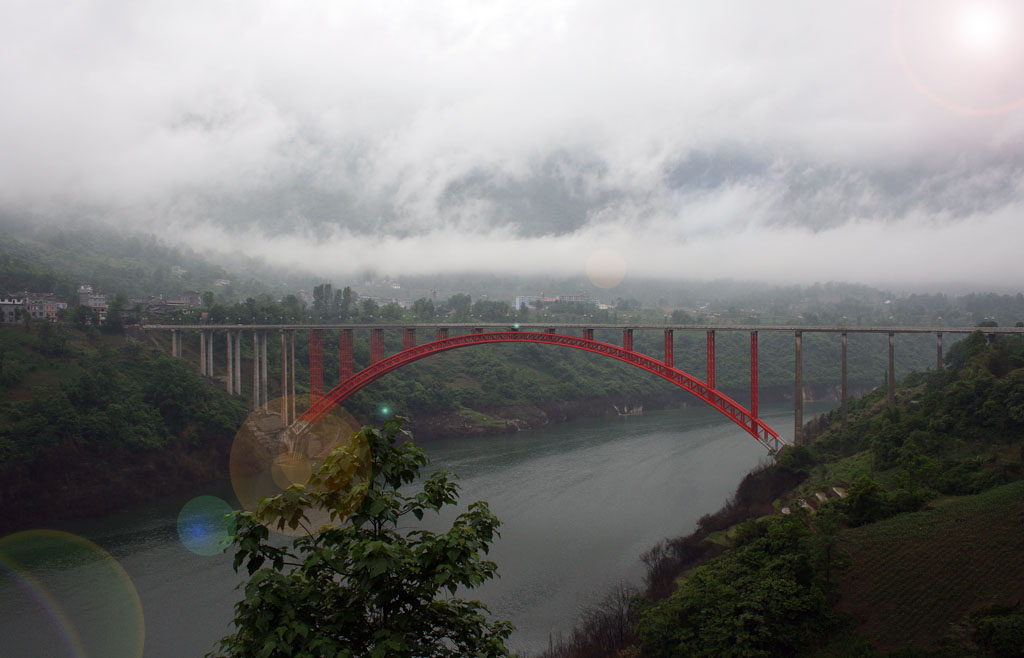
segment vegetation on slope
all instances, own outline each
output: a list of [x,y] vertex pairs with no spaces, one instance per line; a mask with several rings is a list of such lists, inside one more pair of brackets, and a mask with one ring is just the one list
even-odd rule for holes
[[[837,411],[813,445],[784,449],[776,464],[748,477],[723,511],[702,519],[695,535],[667,542],[644,557],[649,569],[645,596],[619,597],[620,606],[606,604],[590,612],[572,637],[546,656],[598,658],[602,656],[878,656],[885,650],[902,657],[1017,656],[1024,652],[1024,570],[1018,557],[1024,553],[1024,346],[1015,339],[992,339],[979,332],[955,345],[947,355],[947,371],[908,377],[899,391],[897,407],[887,408],[882,391],[867,395],[854,406],[847,431],[841,430]],[[752,483],[787,482],[784,493],[762,484],[766,496],[758,506],[750,503]],[[834,486],[845,487],[845,497],[820,502],[810,494]],[[617,642],[607,642],[597,628],[624,628]],[[791,503],[790,515],[765,514],[773,497],[775,508]],[[811,511],[792,503],[801,497],[815,501]]]
[[224,461],[213,457],[225,452],[245,415],[244,404],[211,387],[187,364],[140,343],[115,336],[82,333],[59,325],[44,324],[33,334],[18,328],[0,327],[0,497],[0,524],[11,527],[44,517],[104,511],[137,499],[166,493],[191,482],[209,480],[222,474]]

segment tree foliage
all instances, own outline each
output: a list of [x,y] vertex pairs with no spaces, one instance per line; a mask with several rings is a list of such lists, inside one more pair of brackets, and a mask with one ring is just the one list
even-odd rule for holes
[[[380,657],[506,656],[504,641],[513,630],[509,622],[488,620],[485,605],[454,596],[460,588],[474,588],[496,574],[496,564],[481,558],[496,535],[499,522],[484,502],[473,502],[445,534],[407,527],[412,519],[457,503],[458,484],[443,470],[426,478],[419,493],[406,493],[428,461],[423,451],[408,442],[395,446],[401,423],[392,419],[379,428],[364,427],[352,443],[334,450],[306,485],[294,485],[276,497],[263,500],[256,513],[237,513],[235,569],[245,564],[251,579],[244,586],[245,598],[236,605],[235,632],[221,640],[219,656],[323,656]],[[306,531],[288,548],[271,543],[266,525]],[[368,445],[373,477],[350,486],[335,486],[350,482],[360,459],[368,458],[358,445]],[[359,506],[343,526],[313,528],[310,513],[327,512],[335,523]]]
[[726,657],[766,657],[792,655],[809,646],[835,623],[828,604],[823,554],[816,537],[799,517],[772,517],[747,527],[741,545],[693,571],[672,595],[643,612],[637,630],[643,655],[657,658],[683,656]]

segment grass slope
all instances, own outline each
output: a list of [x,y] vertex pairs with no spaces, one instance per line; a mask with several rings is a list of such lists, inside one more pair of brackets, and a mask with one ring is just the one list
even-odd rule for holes
[[851,566],[839,579],[837,610],[853,615],[858,631],[883,650],[906,645],[927,646],[945,635],[950,625],[983,606],[995,603],[1013,604],[1024,598],[1024,482],[1016,482],[976,495],[935,500],[927,509],[843,532],[840,547],[849,554]]

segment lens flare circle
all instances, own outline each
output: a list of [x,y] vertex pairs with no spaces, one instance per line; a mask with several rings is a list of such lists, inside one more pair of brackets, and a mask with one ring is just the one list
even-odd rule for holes
[[[302,421],[285,426],[283,410],[291,410],[292,400],[290,396],[270,401],[265,409],[259,409],[251,413],[235,436],[230,455],[230,471],[232,487],[244,510],[256,512],[262,498],[278,495],[292,486],[306,486],[310,478],[333,451],[340,449],[344,469],[350,476],[331,490],[362,491],[355,484],[369,479],[371,463],[368,445],[357,437],[361,427],[348,412],[339,407],[319,421],[311,425]],[[309,512],[310,522],[317,528],[332,523],[328,512],[313,509]],[[304,528],[278,528],[275,523],[270,529],[292,536],[305,534]],[[309,395],[298,395],[294,406],[298,411],[309,407]],[[352,499],[344,511],[345,518],[356,510],[361,499]]]
[[144,616],[138,593],[126,571],[109,553],[90,541],[74,534],[52,530],[30,530],[12,534],[0,539],[0,608],[20,621],[5,633],[3,651],[18,655],[89,656],[108,656],[112,658],[135,658],[143,655],[145,632]]
[[1024,42],[1005,39],[1006,34],[1024,29],[1024,12],[1019,4],[1010,2],[966,3],[938,3],[908,0],[897,0],[893,6],[892,46],[902,73],[912,87],[935,104],[955,114],[980,117],[1007,114],[1024,108],[1024,79],[1019,74],[1017,63],[1024,58]]
[[179,539],[188,550],[198,555],[209,556],[224,552],[233,538],[235,530],[235,522],[229,516],[233,510],[227,502],[215,496],[204,495],[192,499],[183,506],[177,518],[177,527]]
[[619,252],[608,248],[602,248],[593,253],[586,262],[586,270],[588,278],[597,288],[610,289],[618,286],[625,277],[627,266],[626,262]]

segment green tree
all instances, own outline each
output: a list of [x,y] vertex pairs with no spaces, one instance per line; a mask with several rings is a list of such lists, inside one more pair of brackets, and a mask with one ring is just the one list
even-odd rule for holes
[[124,331],[124,325],[123,314],[126,304],[126,300],[123,294],[117,294],[108,307],[107,314],[102,326],[103,333],[112,334],[122,334]]
[[462,293],[458,293],[451,296],[448,300],[448,306],[454,311],[456,321],[462,321],[468,320],[472,301],[471,296]]
[[436,313],[432,300],[422,297],[414,301],[412,309],[414,314],[417,319],[429,321],[435,317]]
[[[496,564],[480,558],[496,535],[499,522],[484,502],[475,502],[456,518],[450,530],[443,534],[408,528],[411,516],[421,519],[426,511],[436,512],[456,503],[458,486],[444,470],[427,477],[419,493],[405,493],[427,463],[425,452],[408,442],[395,446],[401,423],[391,419],[379,429],[365,426],[352,443],[335,449],[305,486],[293,485],[282,494],[262,501],[256,513],[237,512],[235,569],[245,563],[250,576],[243,599],[235,607],[235,632],[221,640],[219,656],[339,656],[387,658],[508,655],[504,642],[513,628],[507,621],[488,621],[484,604],[453,597],[459,588],[474,588],[496,574]],[[290,547],[269,543],[266,524],[306,530]],[[308,514],[317,509],[338,523],[358,504],[358,509],[343,526],[313,529]],[[350,486],[330,486],[351,481],[366,453],[357,446],[368,445],[373,477]]]

